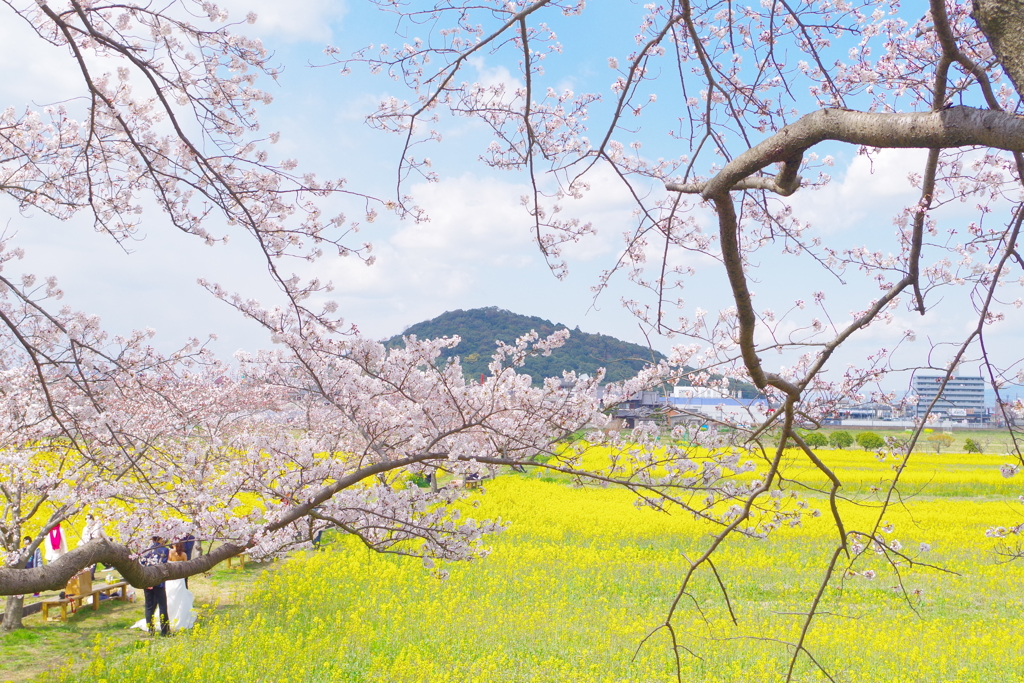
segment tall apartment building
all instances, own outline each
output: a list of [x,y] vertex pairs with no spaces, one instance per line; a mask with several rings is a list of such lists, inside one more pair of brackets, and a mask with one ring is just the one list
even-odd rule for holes
[[[932,414],[938,419],[973,422],[981,422],[987,420],[987,410],[985,404],[985,390],[986,382],[984,378],[967,376],[953,376],[949,380],[932,410]],[[918,398],[916,415],[921,418],[937,395],[944,379],[943,375],[916,375],[914,381],[914,391]]]

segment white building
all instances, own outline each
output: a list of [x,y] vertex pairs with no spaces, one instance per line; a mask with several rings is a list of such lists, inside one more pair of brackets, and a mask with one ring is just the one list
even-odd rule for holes
[[950,420],[964,422],[982,422],[988,419],[988,411],[985,404],[985,379],[981,377],[961,376],[951,376],[943,389],[944,375],[916,375],[913,390],[917,397],[916,416],[921,419],[926,413],[934,400],[936,404],[931,409],[932,418],[943,421]]
[[696,418],[702,416],[716,422],[739,424],[756,424],[764,420],[771,411],[765,399],[744,399],[719,396],[699,397],[673,396],[669,401],[670,406],[679,412]]
[[677,385],[673,387],[673,398],[685,398],[689,399],[696,398],[704,398],[711,399],[724,398],[729,396],[728,392],[719,387],[707,387],[685,386]]

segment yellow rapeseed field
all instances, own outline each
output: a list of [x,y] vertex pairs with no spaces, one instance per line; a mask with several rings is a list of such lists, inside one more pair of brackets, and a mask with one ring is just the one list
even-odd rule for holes
[[[690,558],[704,548],[715,527],[682,514],[669,515],[633,505],[634,495],[616,488],[577,488],[535,475],[501,475],[467,506],[467,515],[508,520],[509,530],[493,539],[493,554],[478,562],[445,566],[451,576],[441,582],[416,559],[374,554],[350,539],[339,539],[328,551],[290,560],[265,575],[244,613],[204,622],[193,633],[115,657],[102,657],[102,642],[81,672],[53,675],[50,680],[102,682],[319,681],[385,682],[612,681],[661,682],[675,680],[675,662],[664,630],[640,644],[663,620]],[[896,577],[877,555],[864,558],[832,584],[807,640],[808,649],[836,681],[998,682],[1024,680],[1024,657],[1018,635],[1024,625],[1021,563],[998,564],[994,541],[983,536],[986,528],[1018,519],[1022,508],[997,470],[1002,457],[917,455],[905,491],[913,494],[886,515],[888,541],[898,541],[908,555],[958,573],[915,568]],[[683,681],[782,681],[790,649],[837,538],[828,514],[761,539],[728,540],[716,562],[740,623],[733,625],[712,573],[701,569],[677,619]],[[868,492],[891,475],[893,462],[862,452],[823,453],[852,488]],[[843,503],[843,513],[851,527],[869,526],[877,514],[873,507]],[[795,681],[827,681],[803,656],[796,669]],[[805,465],[794,455],[786,467],[794,474]],[[901,579],[910,599],[893,589]],[[810,502],[825,512],[824,499]]]

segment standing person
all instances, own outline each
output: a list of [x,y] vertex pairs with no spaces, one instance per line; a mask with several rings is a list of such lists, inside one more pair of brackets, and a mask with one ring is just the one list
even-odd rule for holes
[[184,549],[185,554],[188,560],[191,560],[194,546],[196,542],[196,537],[191,533],[189,533],[182,538],[182,542]]
[[[43,561],[42,548],[38,546],[28,558],[25,569],[39,568],[43,567]],[[30,547],[33,541],[31,536],[24,536],[24,547],[26,548]],[[37,592],[32,595],[37,597],[41,594]]]
[[[169,617],[171,629],[176,631],[190,628],[195,624],[196,615],[193,609],[194,601],[194,596],[188,589],[187,578],[166,581],[166,591]],[[183,542],[176,542],[168,556],[168,562],[180,562],[188,559]]]
[[[150,635],[154,635],[154,627],[153,620],[154,614],[159,608],[160,616],[160,632],[162,636],[170,636],[170,625],[167,596],[165,582],[161,583],[155,586],[144,589],[145,605],[145,626]],[[153,543],[142,556],[142,564],[146,566],[153,566],[168,562],[169,553],[162,539],[157,536],[152,536]]]
[[[38,568],[43,566],[42,550],[41,547],[37,547],[29,558],[26,565],[25,569]],[[28,536],[24,536],[24,547],[27,548],[31,546],[32,542],[32,537]]]
[[[86,523],[80,540],[79,547],[83,546],[92,540],[102,537],[102,522],[91,513],[86,516]],[[95,580],[96,565],[95,564],[90,567],[92,579]]]
[[102,537],[102,523],[100,519],[89,513],[86,518],[86,522],[81,539],[80,546],[85,544],[92,540]]
[[48,537],[45,543],[45,554],[47,563],[52,563],[58,559],[68,551],[67,542],[62,530],[61,524],[59,523],[48,532]]
[[[169,562],[178,562],[190,560],[184,541],[179,541],[174,544],[170,551],[168,559]],[[188,586],[188,576],[183,579],[186,590]]]
[[183,542],[175,542],[173,545],[168,554],[168,562],[178,562],[185,561],[189,559]]

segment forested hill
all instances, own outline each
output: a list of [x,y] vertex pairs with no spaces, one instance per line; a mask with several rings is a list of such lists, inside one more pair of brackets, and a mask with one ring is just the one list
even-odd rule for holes
[[[459,356],[465,373],[468,377],[477,377],[488,372],[487,366],[496,349],[495,340],[511,344],[520,336],[534,330],[543,337],[566,327],[535,316],[523,316],[495,307],[449,311],[433,319],[410,326],[402,333],[422,339],[458,335],[462,341],[450,352],[450,356]],[[547,357],[533,356],[528,359],[523,370],[539,385],[545,377],[560,376],[565,369],[593,376],[600,367],[606,368],[606,381],[616,381],[633,377],[647,363],[665,358],[663,354],[633,343],[625,342],[610,336],[583,332],[577,327],[571,333],[567,343]],[[402,335],[397,335],[385,343],[389,346],[402,345]]]

